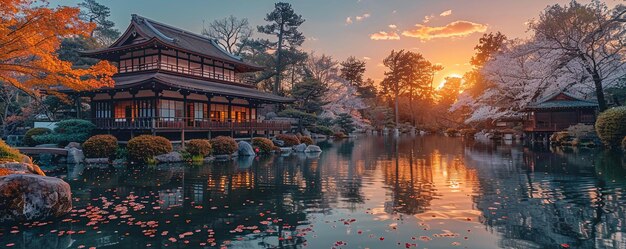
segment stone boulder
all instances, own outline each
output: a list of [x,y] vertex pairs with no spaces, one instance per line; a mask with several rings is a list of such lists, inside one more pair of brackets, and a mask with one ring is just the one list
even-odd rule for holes
[[[19,174],[33,174],[43,176],[45,176],[45,174],[40,168],[40,167],[34,164],[19,162],[6,162],[4,163],[0,163],[0,176],[4,175]],[[3,175],[2,171],[4,171]]]
[[69,184],[58,178],[44,176],[31,174],[13,174],[6,176],[0,177],[0,222],[23,221],[27,221],[54,218],[67,214],[72,208],[71,190]]
[[83,151],[79,149],[72,147],[70,148],[68,148],[67,163],[82,163],[85,157]]
[[284,141],[273,138],[272,141],[275,146],[282,147],[284,146]]
[[182,155],[178,152],[171,152],[169,153],[156,156],[155,155],[155,160],[156,160],[161,163],[171,163],[182,162],[184,161]]
[[276,118],[278,115],[276,113],[272,112],[268,112],[265,116],[266,119],[269,120]]
[[293,150],[296,152],[303,152],[307,149],[307,145],[303,143],[300,144],[295,146],[294,145]]
[[310,145],[308,146],[307,146],[304,152],[307,153],[313,153],[322,152],[321,148],[318,146],[314,145]]
[[249,143],[244,141],[240,141],[238,144],[238,156],[256,156],[256,153],[255,153],[253,148]]
[[69,144],[65,146],[65,149],[75,148],[81,150],[82,150],[81,144],[77,142],[69,142],[71,143],[67,143]]

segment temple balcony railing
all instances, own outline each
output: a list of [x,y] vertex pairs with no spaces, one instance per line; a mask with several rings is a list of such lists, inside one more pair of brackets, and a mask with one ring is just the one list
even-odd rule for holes
[[232,130],[236,131],[257,130],[283,131],[291,129],[291,123],[283,121],[250,120],[218,121],[207,119],[188,118],[142,117],[136,117],[134,118],[99,118],[91,119],[98,129],[109,130],[109,129],[128,130],[149,130],[153,129],[158,130],[203,130],[228,131]]
[[159,62],[153,62],[151,63],[146,63],[138,65],[119,67],[119,73],[125,73],[145,71],[154,70],[161,70],[195,76],[210,79],[220,80],[230,82],[250,85],[254,85],[254,81],[251,77],[233,76],[217,73],[205,71],[200,68],[192,68]]

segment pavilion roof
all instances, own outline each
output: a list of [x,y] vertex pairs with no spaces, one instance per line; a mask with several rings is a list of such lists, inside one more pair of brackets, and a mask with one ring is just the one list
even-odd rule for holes
[[144,46],[153,41],[157,41],[166,46],[190,52],[199,55],[232,63],[241,67],[249,68],[242,71],[250,71],[261,70],[263,67],[249,62],[245,62],[241,57],[233,55],[225,50],[212,39],[195,33],[152,20],[148,18],[133,14],[128,28],[120,38],[107,48],[88,51],[83,52],[86,55],[96,57],[100,54],[136,46]]
[[524,110],[536,110],[559,109],[571,109],[594,108],[598,107],[597,101],[584,99],[573,95],[573,94],[565,92],[557,92],[538,101],[534,103],[528,105]]
[[226,84],[199,79],[186,77],[158,72],[150,73],[114,76],[115,86],[111,88],[100,88],[95,91],[103,91],[119,89],[134,88],[142,88],[145,84],[156,83],[168,88],[187,90],[191,92],[202,93],[209,93],[218,96],[228,96],[274,103],[289,103],[294,101],[293,99],[260,91],[254,88]]

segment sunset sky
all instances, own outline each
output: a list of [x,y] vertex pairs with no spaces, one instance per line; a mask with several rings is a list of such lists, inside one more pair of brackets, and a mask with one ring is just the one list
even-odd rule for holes
[[[419,52],[432,62],[441,64],[446,68],[437,75],[436,81],[441,82],[445,76],[461,75],[470,68],[468,62],[473,53],[473,49],[482,33],[500,31],[511,38],[528,36],[526,22],[537,17],[544,8],[555,3],[566,4],[569,0],[471,0],[343,0],[339,1],[327,0],[303,1],[289,1],[297,12],[307,20],[300,28],[308,40],[303,45],[305,50],[331,55],[338,60],[343,60],[352,55],[367,61],[367,76],[378,82],[382,80],[385,69],[381,62],[392,49],[405,49]],[[222,18],[232,14],[237,17],[246,18],[255,26],[264,23],[265,14],[271,11],[275,1],[263,0],[230,0],[226,1],[184,0],[172,1],[158,0],[108,1],[100,0],[99,2],[111,8],[111,19],[123,33],[130,20],[130,15],[134,13],[194,32],[200,32],[204,21],[208,22],[217,18]],[[80,0],[58,1],[66,5],[75,5]],[[608,5],[614,5],[619,0],[607,0]]]

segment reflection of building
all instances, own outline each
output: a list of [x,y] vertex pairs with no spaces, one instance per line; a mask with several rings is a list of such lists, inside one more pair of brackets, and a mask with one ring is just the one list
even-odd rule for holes
[[598,106],[597,102],[592,101],[579,98],[564,92],[559,93],[554,94],[528,106],[523,110],[526,113],[524,125],[524,132],[534,138],[545,137],[549,136],[551,133],[564,130],[570,126],[580,123],[587,124],[595,124],[596,112]]
[[572,248],[626,248],[626,238],[622,236],[626,230],[624,223],[626,219],[626,208],[623,204],[624,194],[618,186],[612,186],[594,174],[594,164],[600,164],[591,151],[575,153],[558,153],[546,151],[523,150],[522,156],[512,148],[510,152],[486,153],[475,149],[466,151],[466,163],[475,165],[479,173],[481,194],[475,197],[476,206],[483,214],[481,221],[489,228],[498,232],[502,237],[499,243],[501,247],[514,248],[554,248],[565,243]]
[[206,137],[208,131],[248,132],[274,130],[279,131],[288,129],[290,124],[257,120],[257,109],[266,104],[291,102],[291,99],[274,95],[256,90],[254,86],[244,75],[261,70],[259,66],[246,62],[222,49],[211,39],[139,16],[133,15],[129,26],[123,35],[108,48],[85,52],[85,56],[115,62],[119,67],[118,73],[113,78],[115,82],[115,87],[97,89],[77,94],[91,99],[92,118],[98,129],[114,133],[122,139],[127,139],[134,133],[155,133],[184,138],[186,131],[188,136]]

